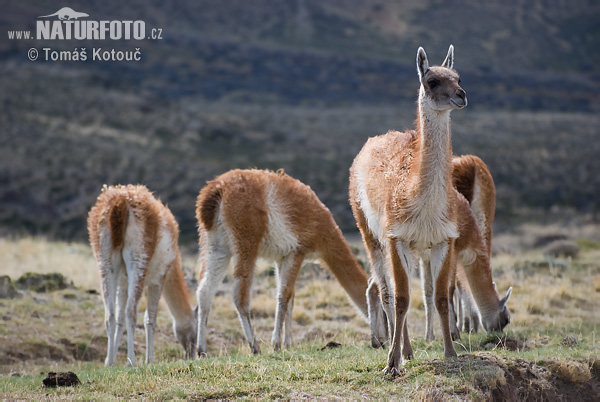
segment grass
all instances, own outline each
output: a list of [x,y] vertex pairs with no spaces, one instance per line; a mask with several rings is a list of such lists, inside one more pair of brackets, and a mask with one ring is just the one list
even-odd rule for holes
[[[444,398],[479,399],[537,396],[552,397],[554,391],[580,399],[597,379],[600,362],[597,315],[600,286],[600,268],[595,257],[599,251],[594,242],[588,242],[576,260],[557,260],[552,264],[544,259],[541,250],[527,249],[515,255],[499,254],[493,258],[494,278],[501,294],[511,285],[514,290],[508,304],[511,311],[511,322],[504,334],[465,334],[454,344],[460,358],[444,361],[439,323],[435,323],[436,341],[424,341],[424,311],[418,278],[413,277],[409,326],[415,359],[407,363],[403,375],[393,379],[380,373],[386,363],[387,351],[370,348],[369,327],[349,303],[343,291],[327,271],[313,264],[307,264],[301,272],[296,290],[293,347],[278,353],[273,353],[269,343],[274,320],[275,285],[271,267],[263,263],[258,265],[252,302],[253,326],[263,354],[255,356],[250,354],[231,299],[231,282],[226,280],[217,293],[209,319],[208,357],[193,361],[182,361],[182,351],[173,336],[169,314],[161,302],[155,343],[157,363],[133,368],[124,367],[125,343],[120,348],[116,368],[103,368],[106,346],[101,295],[84,291],[99,285],[85,280],[91,273],[76,269],[80,263],[95,274],[96,269],[87,245],[52,242],[38,238],[0,239],[1,251],[19,250],[10,254],[4,268],[14,280],[23,272],[23,261],[41,271],[56,266],[79,287],[47,293],[26,292],[21,298],[0,300],[0,397],[38,399],[43,398],[82,399],[131,398],[169,399],[178,398],[210,399],[257,398],[411,398]],[[46,389],[41,387],[42,378],[48,371],[74,371],[83,383],[75,388]],[[142,321],[142,300],[135,339],[135,349],[141,363],[145,349]],[[341,343],[339,348],[321,350],[329,340]],[[187,270],[193,270],[194,255],[185,255]],[[46,266],[46,261],[61,261],[60,265]],[[531,385],[521,383],[521,378],[527,379]]]
[[[502,365],[510,366],[523,359],[546,364],[551,372],[560,372],[562,377],[572,382],[584,382],[591,378],[588,363],[574,361],[572,351],[548,348],[533,355],[507,351],[465,353],[453,361],[444,361],[441,345],[424,344],[418,340],[416,358],[407,364],[405,375],[395,379],[380,373],[385,361],[386,351],[373,349],[364,344],[350,344],[331,350],[321,351],[321,343],[312,342],[278,353],[265,353],[261,355],[233,352],[225,356],[210,357],[191,362],[183,361],[167,362],[130,368],[121,367],[103,368],[98,364],[80,364],[74,368],[83,384],[76,388],[40,389],[42,375],[27,375],[15,378],[0,377],[0,394],[5,397],[38,398],[44,395],[51,398],[92,398],[120,397],[217,399],[240,398],[295,398],[308,397],[347,398],[406,398],[430,395],[439,392],[476,397],[485,395],[481,389],[494,389],[507,383]],[[591,352],[589,346],[580,346],[576,348],[582,356]],[[475,335],[478,341],[484,335]]]

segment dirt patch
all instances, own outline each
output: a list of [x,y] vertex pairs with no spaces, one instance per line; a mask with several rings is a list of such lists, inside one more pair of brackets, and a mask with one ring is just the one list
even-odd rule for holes
[[33,341],[29,340],[20,344],[19,347],[11,347],[4,349],[5,356],[9,359],[7,363],[10,364],[16,363],[20,361],[33,360],[69,361],[70,357],[61,346],[43,341]]
[[75,343],[65,338],[58,339],[38,340],[34,340],[28,339],[2,349],[0,355],[0,365],[11,365],[26,361],[44,361],[69,362],[74,360],[85,361],[100,361],[105,353],[106,339],[103,343],[99,337],[90,344],[84,341],[76,341]]
[[[63,338],[57,341],[63,345],[64,345],[66,353],[76,360],[85,361],[90,361],[101,360],[104,354],[100,349],[92,344],[88,344],[87,342],[80,341],[76,343],[71,342],[69,339]],[[95,343],[99,341],[103,344],[107,342],[98,337]]]
[[531,346],[524,340],[510,337],[506,334],[497,334],[491,333],[480,342],[480,344],[483,348],[487,350],[500,349],[504,349],[514,351],[518,351],[527,349]]
[[[435,360],[427,364],[436,375],[451,376],[464,376],[468,384],[482,399],[504,401],[539,400],[568,400],[589,401],[596,400],[600,392],[600,380],[599,371],[595,369],[595,362],[586,363],[564,359],[549,359],[536,363],[520,359],[516,360],[510,360],[499,356],[484,354],[479,355],[464,354],[454,360],[444,361]],[[461,390],[454,389],[453,394],[460,394]]]
[[507,374],[507,383],[493,391],[494,398],[503,400],[512,399],[523,400],[527,399],[544,400],[570,400],[589,401],[596,400],[600,394],[600,377],[591,375],[589,366],[583,363],[574,361],[553,359],[542,362],[538,365],[527,361],[519,360],[508,366]]

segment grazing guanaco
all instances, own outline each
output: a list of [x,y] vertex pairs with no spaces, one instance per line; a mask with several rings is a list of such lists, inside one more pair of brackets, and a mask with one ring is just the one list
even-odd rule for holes
[[425,51],[419,47],[417,54],[417,67],[420,84],[416,125],[416,129],[405,132],[390,131],[386,134],[369,139],[355,159],[350,171],[350,200],[355,218],[362,235],[380,293],[381,302],[386,315],[392,340],[385,372],[396,375],[401,358],[410,359],[413,355],[405,320],[410,298],[410,273],[417,269],[419,256],[426,252],[430,253],[431,268],[433,273],[435,302],[442,328],[445,358],[457,356],[451,339],[449,321],[448,284],[454,273],[456,262],[454,250],[455,240],[458,236],[457,219],[457,194],[452,183],[452,155],[450,125],[450,110],[465,108],[467,104],[466,92],[461,88],[459,74],[453,69],[454,49],[451,45],[442,66],[430,66]]
[[307,258],[320,259],[332,272],[365,319],[367,315],[366,293],[368,277],[355,257],[328,209],[318,198],[310,187],[284,173],[253,169],[249,170],[234,170],[224,173],[208,183],[199,194],[196,207],[196,214],[199,226],[200,262],[199,286],[197,293],[199,307],[197,348],[200,355],[207,352],[207,319],[217,287],[223,280],[227,272],[230,259],[234,259],[233,284],[233,298],[243,330],[252,352],[259,353],[260,349],[252,328],[250,318],[250,295],[256,260],[260,257],[276,263],[277,297],[275,324],[271,342],[275,350],[280,350],[282,334],[284,330],[284,344],[289,345],[291,341],[292,308],[295,284],[302,262]]
[[125,329],[127,329],[127,350],[128,364],[135,367],[134,336],[138,304],[144,288],[146,288],[147,306],[144,318],[146,337],[146,364],[154,361],[154,336],[158,303],[162,292],[168,305],[173,318],[173,328],[176,337],[184,349],[186,359],[195,355],[196,325],[196,313],[190,305],[188,288],[185,282],[178,245],[178,226],[170,210],[152,195],[146,187],[140,185],[114,186],[105,186],[88,215],[88,229],[91,246],[101,274],[103,299],[105,307],[105,323],[108,339],[108,348],[105,362],[106,366],[115,365],[117,349]]
[[[485,247],[477,246],[478,240],[463,243],[472,249],[477,249],[477,259],[469,264],[469,259],[462,261],[464,257],[459,254],[459,265],[457,270],[456,283],[458,298],[459,326],[462,331],[468,332],[472,330],[476,332],[480,321],[486,331],[501,331],[510,321],[510,312],[506,304],[513,288],[509,288],[505,296],[501,300],[497,295],[491,272],[491,245],[495,212],[495,197],[496,191],[492,176],[487,166],[479,157],[472,155],[466,155],[453,158],[453,182],[458,191],[465,197],[468,202]],[[487,258],[483,258],[478,254],[486,254]]]

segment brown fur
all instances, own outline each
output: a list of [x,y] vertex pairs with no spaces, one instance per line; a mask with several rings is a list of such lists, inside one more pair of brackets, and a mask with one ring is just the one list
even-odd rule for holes
[[[178,315],[178,318],[184,319],[187,312],[192,310],[190,304],[191,295],[183,272],[181,258],[179,255],[173,262],[165,274],[165,279],[163,287],[163,295],[168,306],[173,315]],[[181,312],[185,312],[182,316]]]
[[127,224],[128,216],[128,209],[127,204],[125,199],[121,198],[117,198],[110,212],[110,223],[112,243],[113,248],[116,249],[122,247],[124,243],[125,229]]
[[457,157],[453,158],[453,183],[456,188],[466,199],[470,203],[473,198],[473,184],[475,180],[476,170],[476,166],[471,163],[466,163],[468,158],[464,157]]
[[[288,250],[289,255],[294,255],[287,288],[283,290],[283,298],[288,300],[293,296],[296,279],[302,262],[307,255],[319,257],[335,276],[362,313],[366,316],[367,310],[365,297],[368,278],[356,259],[329,211],[321,202],[310,187],[284,173],[260,170],[232,170],[221,175],[212,181],[200,192],[197,203],[196,215],[199,223],[200,245],[202,256],[201,279],[207,275],[206,258],[206,249],[209,236],[217,236],[217,232],[223,225],[229,231],[234,248],[237,263],[234,269],[234,277],[239,280],[238,293],[233,295],[241,315],[245,315],[250,303],[250,288],[254,272],[255,262],[258,257],[271,257],[267,255],[261,255],[261,248],[268,239],[274,240],[278,247],[285,247],[287,239],[269,239],[269,208],[275,208],[284,216],[291,234],[297,240],[294,249]],[[268,205],[269,190],[276,201],[276,206]],[[257,353],[259,346],[251,344],[251,348]],[[217,217],[220,213],[222,222]]]
[[[475,217],[480,228],[485,227],[482,233],[488,250],[488,254],[491,254],[491,243],[493,235],[493,224],[495,215],[496,193],[495,185],[491,174],[487,166],[479,157],[472,155],[464,155],[459,157],[454,157],[452,161],[453,167],[453,182],[458,191],[464,196],[472,207],[479,208],[475,213]],[[474,193],[476,185],[479,192],[478,205],[474,206],[473,202]]]
[[219,208],[222,196],[221,191],[221,182],[214,180],[207,183],[207,184],[201,191],[196,206],[198,218],[198,222],[202,222],[206,230],[211,230]]
[[[353,290],[351,296],[366,315],[366,310],[363,292],[366,288],[368,279],[349,247],[328,209],[321,202],[311,188],[286,174],[260,170],[232,170],[211,181],[199,194],[196,214],[200,224],[200,232],[209,231],[213,228],[215,213],[219,207],[223,209],[226,224],[234,234],[234,242],[239,253],[253,260],[257,258],[259,242],[266,236],[268,222],[266,200],[266,189],[269,184],[275,184],[279,198],[285,200],[286,215],[290,221],[294,235],[298,238],[301,250],[306,254],[317,252],[336,277],[345,287]],[[241,272],[240,275],[249,275]]]
[[[98,229],[102,226],[109,226],[113,248],[117,249],[123,246],[124,236],[128,220],[129,211],[133,212],[138,219],[144,223],[144,244],[145,250],[150,260],[156,246],[158,230],[158,218],[165,207],[160,201],[156,200],[144,186],[124,185],[105,187],[88,215],[88,230],[92,246],[95,250],[99,250]],[[170,211],[167,216],[169,220],[169,230],[178,237],[178,227]]]

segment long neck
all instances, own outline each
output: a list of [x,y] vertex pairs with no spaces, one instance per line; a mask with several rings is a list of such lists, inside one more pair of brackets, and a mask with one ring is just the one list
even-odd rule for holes
[[493,284],[490,266],[489,262],[489,258],[486,253],[481,250],[477,255],[473,263],[464,265],[464,269],[473,297],[484,320],[488,317],[492,318],[498,315],[499,307],[499,299]]
[[189,292],[181,266],[181,258],[178,252],[177,258],[174,260],[166,274],[165,281],[163,287],[163,294],[173,318],[177,324],[185,324],[192,321],[194,316],[189,299],[190,299]]
[[431,202],[437,202],[445,198],[451,181],[452,161],[452,156],[450,126],[450,111],[441,111],[433,110],[427,103],[423,87],[421,87],[418,104],[418,119],[417,123],[419,134],[419,148],[414,165],[417,181],[416,196],[422,196]]
[[334,275],[363,316],[366,319],[368,315],[368,310],[366,298],[366,292],[368,285],[368,276],[362,268],[355,257],[337,225],[333,223],[335,230],[324,231],[327,235],[321,245],[321,257]]

